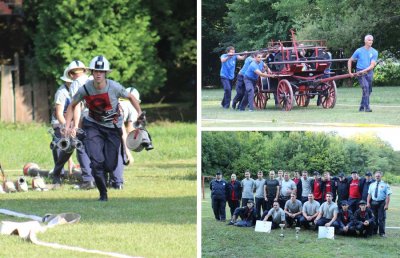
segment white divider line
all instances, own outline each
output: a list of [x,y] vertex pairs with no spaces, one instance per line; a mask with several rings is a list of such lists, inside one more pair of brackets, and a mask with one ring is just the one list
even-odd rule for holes
[[[292,122],[277,122],[280,124],[293,124],[298,125],[319,126],[325,126],[346,127],[376,127],[395,128],[400,126],[391,125],[379,124],[373,124],[351,123],[318,123]],[[209,122],[230,123],[240,123],[244,122],[249,123],[249,122],[256,123],[277,123],[276,121],[268,120],[243,119],[219,119],[203,118],[202,121],[205,122]]]

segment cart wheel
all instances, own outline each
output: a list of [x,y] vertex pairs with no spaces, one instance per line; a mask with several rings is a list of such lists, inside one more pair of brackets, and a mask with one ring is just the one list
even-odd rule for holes
[[308,89],[306,89],[306,86],[300,86],[299,89],[295,95],[295,98],[297,106],[303,107],[307,107],[308,106],[310,101],[310,97],[308,95]]
[[259,78],[256,85],[254,97],[254,106],[258,109],[265,109],[267,102],[268,98],[267,94],[261,91],[262,87],[261,81],[260,78]]
[[290,81],[283,79],[285,80],[281,80],[278,84],[277,91],[277,95],[278,101],[284,111],[289,111],[292,109],[293,101],[293,93],[292,88],[289,82]]
[[254,99],[254,106],[258,109],[265,109],[267,102],[268,98],[267,98],[266,94],[260,91],[259,91],[255,94]]
[[331,81],[326,83],[322,86],[321,99],[321,103],[324,109],[325,108],[334,108],[336,102],[336,98],[337,92],[335,81]]

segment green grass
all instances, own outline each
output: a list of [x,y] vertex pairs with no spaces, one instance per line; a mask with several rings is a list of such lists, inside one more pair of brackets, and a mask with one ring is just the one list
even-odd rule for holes
[[[336,106],[332,109],[325,109],[316,106],[316,98],[311,99],[309,106],[305,108],[297,107],[295,102],[292,111],[286,112],[276,109],[273,104],[273,99],[268,101],[266,109],[253,112],[239,112],[231,109],[227,110],[221,108],[220,103],[223,96],[223,89],[202,89],[202,126],[209,127],[263,127],[269,127],[274,128],[281,127],[304,128],[332,126],[350,127],[370,127],[399,126],[400,124],[400,87],[374,87],[370,100],[371,104],[372,113],[359,112],[358,109],[361,98],[361,89],[356,87],[348,88],[338,88],[338,92]],[[236,93],[234,89],[232,92],[232,99]]]
[[[387,238],[383,239],[377,235],[367,239],[354,237],[335,236],[335,240],[321,239],[317,239],[317,232],[306,230],[301,230],[297,241],[295,238],[295,229],[284,229],[285,238],[280,237],[280,229],[274,230],[269,234],[265,233],[255,232],[253,228],[242,228],[231,226],[226,226],[226,223],[217,222],[214,218],[211,207],[210,192],[208,189],[205,199],[202,200],[202,257],[302,257],[306,258],[313,257],[334,257],[338,258],[359,257],[400,257],[400,245],[399,241],[400,233],[400,229],[386,229]],[[400,186],[392,186],[393,193],[387,216],[386,226],[393,226],[400,227]],[[229,207],[227,206],[227,218],[230,217]]]
[[[151,123],[148,128],[152,136],[155,149],[149,152],[133,153],[135,160],[133,165],[126,168],[124,174],[125,183],[123,191],[109,190],[109,202],[97,202],[98,189],[87,191],[72,190],[72,185],[65,184],[60,190],[45,192],[35,192],[7,194],[0,195],[0,208],[42,216],[46,213],[74,212],[81,214],[81,220],[78,224],[57,226],[37,236],[42,241],[112,252],[116,252],[133,256],[156,257],[196,257],[196,124],[172,123]],[[39,164],[41,168],[51,169],[53,165],[49,147],[50,137],[47,133],[47,127],[39,124],[25,125],[0,123],[0,161],[8,177],[13,179],[22,174],[22,166],[29,161]],[[36,246],[17,237],[0,235],[1,246],[0,257],[98,257],[100,256]],[[0,220],[20,221],[21,219],[0,215]]]

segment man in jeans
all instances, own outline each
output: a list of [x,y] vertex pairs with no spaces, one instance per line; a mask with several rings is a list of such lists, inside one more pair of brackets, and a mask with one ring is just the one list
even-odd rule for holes
[[255,180],[250,177],[251,175],[249,170],[246,170],[245,173],[245,178],[241,181],[242,193],[242,207],[247,205],[247,201],[249,200],[253,200],[254,202],[254,197],[253,190],[255,186]]
[[263,212],[265,211],[265,207],[264,190],[265,180],[263,177],[263,172],[261,171],[260,170],[257,174],[257,180],[255,180],[254,188],[255,196],[256,207],[257,219],[260,219],[262,213],[261,212],[261,208]]
[[373,70],[376,65],[378,57],[378,51],[372,48],[373,40],[373,35],[366,35],[364,39],[365,45],[361,47],[356,50],[348,61],[348,70],[349,74],[353,77],[352,68],[352,62],[357,60],[356,72],[363,74],[357,78],[362,89],[362,97],[360,105],[359,111],[372,112],[370,108],[370,95],[372,91]]

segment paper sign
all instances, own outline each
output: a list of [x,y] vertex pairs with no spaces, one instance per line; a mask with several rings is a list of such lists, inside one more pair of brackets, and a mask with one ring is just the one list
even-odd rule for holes
[[255,231],[258,232],[264,232],[269,233],[271,232],[272,222],[268,221],[264,221],[258,220],[256,222]]
[[321,238],[334,239],[334,227],[319,226],[318,234],[318,238]]

